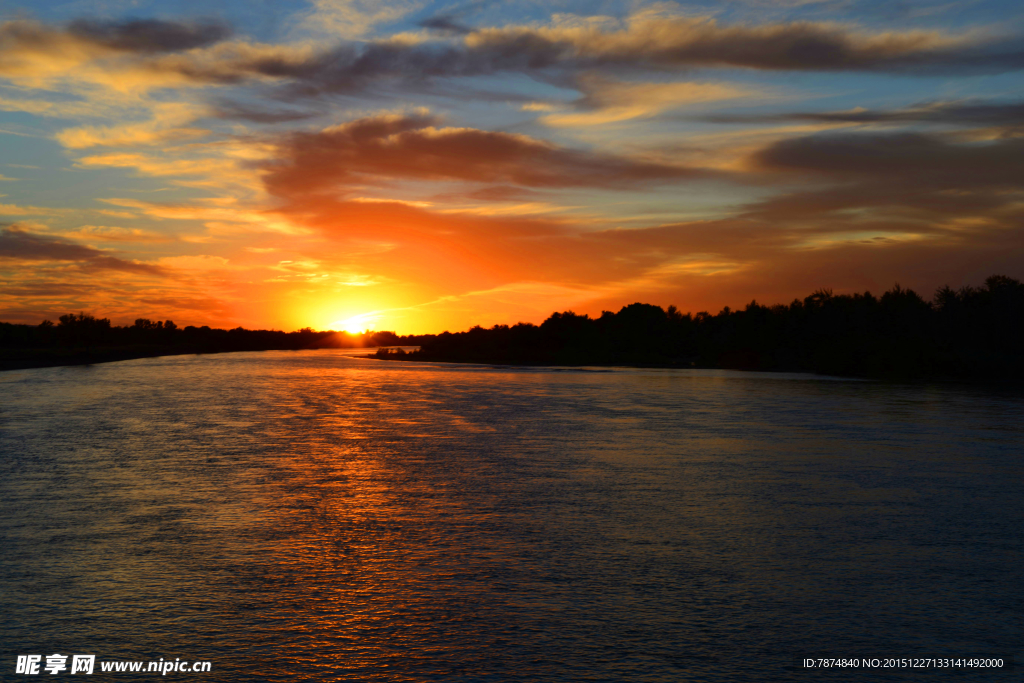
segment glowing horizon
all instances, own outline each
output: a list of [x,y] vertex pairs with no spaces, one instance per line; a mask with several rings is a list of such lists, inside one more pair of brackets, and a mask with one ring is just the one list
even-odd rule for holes
[[201,17],[188,8],[143,0],[123,12],[107,4],[43,2],[0,10],[0,321],[33,323],[78,310],[125,325],[140,317],[219,327],[388,330],[411,334],[543,320],[555,310],[597,315],[638,301],[695,312],[758,302],[784,303],[821,288],[881,293],[898,281],[929,297],[938,286],[977,284],[993,272],[1024,278],[1024,148],[1020,20],[1024,10],[1008,2],[985,0],[965,7],[928,1],[900,9],[883,2],[734,2],[712,10],[696,3],[613,2],[594,15],[593,4],[572,0],[552,11],[526,3],[464,5],[340,0],[290,1],[249,14],[217,2]]

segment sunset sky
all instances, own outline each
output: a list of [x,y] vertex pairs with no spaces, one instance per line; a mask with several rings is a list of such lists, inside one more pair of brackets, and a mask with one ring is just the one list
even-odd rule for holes
[[542,319],[556,309],[598,314],[636,301],[716,312],[725,305],[786,302],[820,288],[881,293],[897,280],[929,297],[938,285],[977,284],[993,272],[1024,278],[1024,7],[1018,2],[743,0],[724,2],[446,2],[353,0],[15,1],[0,8],[0,321],[32,323],[80,310],[126,325],[139,316],[223,327],[377,329],[422,333]]

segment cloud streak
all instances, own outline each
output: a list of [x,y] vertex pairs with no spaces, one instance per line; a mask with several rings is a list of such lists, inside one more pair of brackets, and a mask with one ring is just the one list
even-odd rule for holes
[[33,261],[75,262],[84,270],[111,270],[158,276],[164,276],[166,271],[156,266],[120,259],[100,250],[66,241],[27,232],[15,226],[0,229],[0,258]]
[[987,126],[1021,128],[1024,124],[1024,102],[936,102],[898,109],[882,110],[861,109],[835,112],[792,112],[758,115],[719,115],[704,117],[706,121],[718,123],[772,123],[793,121],[814,123],[863,124],[912,124],[917,123],[968,126]]
[[373,41],[360,47],[346,44],[322,51],[298,52],[257,50],[213,53],[190,62],[170,60],[163,65],[199,80],[224,81],[261,77],[291,81],[309,92],[355,92],[375,87],[381,78],[423,82],[436,78],[486,75],[501,72],[526,73],[540,77],[567,76],[594,69],[668,72],[702,68],[735,68],[788,71],[845,71],[914,73],[1003,72],[1024,68],[1024,53],[1018,37],[970,33],[957,35],[922,31],[870,33],[836,23],[799,22],[756,26],[719,24],[714,18],[651,18],[640,15],[615,30],[600,25],[484,28],[460,33],[458,39],[412,43],[388,40]]
[[626,82],[605,78],[595,74],[585,74],[578,79],[577,86],[585,95],[571,105],[573,111],[563,112],[549,105],[534,103],[526,105],[522,109],[544,111],[554,109],[556,113],[546,114],[540,120],[547,125],[559,127],[572,127],[607,124],[642,118],[649,118],[671,109],[703,103],[753,96],[757,93],[751,89],[716,83],[675,82],[671,83],[643,82]]
[[210,46],[227,38],[231,32],[229,27],[219,22],[175,22],[152,19],[115,22],[79,19],[63,27],[54,27],[32,20],[16,20],[0,22],[0,75],[10,75],[32,70],[33,62],[79,63],[108,56],[136,54],[140,57],[179,52]]
[[153,19],[135,19],[120,21],[103,21],[88,19],[77,19],[68,25],[66,34],[84,42],[91,43],[113,50],[148,54],[153,53],[178,52],[211,45],[229,37],[233,31],[227,24],[217,21],[176,22]]

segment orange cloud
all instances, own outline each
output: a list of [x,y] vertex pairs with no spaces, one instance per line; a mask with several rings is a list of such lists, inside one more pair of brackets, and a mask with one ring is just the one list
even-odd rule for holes
[[[190,50],[219,42],[229,35],[230,29],[221,23],[180,22],[147,19],[143,20],[111,21],[79,20],[58,29],[35,21],[23,20],[0,22],[0,76],[11,78],[37,79],[63,76],[68,71],[99,60],[110,59],[114,61],[148,56]],[[108,66],[123,70],[124,62]]]
[[296,133],[281,144],[278,161],[267,165],[266,186],[273,195],[292,197],[368,182],[375,183],[393,179],[441,180],[548,188],[587,187],[612,188],[634,187],[716,175],[711,172],[566,148],[522,135],[465,128],[437,128],[437,118],[427,115],[386,115],[361,119],[316,133]]
[[120,242],[130,243],[135,242],[170,242],[172,238],[165,234],[134,228],[126,228],[111,226],[84,225],[74,231],[60,233],[62,237],[87,241]]
[[535,63],[542,59],[549,65],[574,59],[578,61],[591,60],[605,65],[622,64],[672,66],[708,66],[795,70],[854,70],[903,69],[923,65],[939,66],[949,62],[956,52],[984,41],[984,37],[966,36],[958,37],[923,31],[868,33],[836,23],[797,22],[756,26],[742,25],[722,25],[712,17],[668,17],[639,12],[621,28],[609,28],[606,24],[589,22],[581,25],[491,28],[474,31],[465,37],[466,45],[477,52],[510,55],[517,50],[519,60],[532,59]]

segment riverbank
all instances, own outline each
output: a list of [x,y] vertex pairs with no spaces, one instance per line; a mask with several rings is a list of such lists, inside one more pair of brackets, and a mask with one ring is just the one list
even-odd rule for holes
[[563,358],[557,361],[521,360],[511,360],[507,358],[479,356],[461,358],[421,351],[410,352],[386,347],[382,347],[369,357],[377,360],[482,365],[502,367],[567,367],[661,369],[726,370],[752,372],[789,374],[794,373],[861,380],[873,380],[906,383],[926,383],[1018,389],[1024,387],[1024,377],[1013,373],[1005,373],[1001,375],[959,375],[951,373],[932,373],[888,371],[875,374],[859,374],[836,372],[821,372],[801,367],[751,367],[740,364],[706,364],[696,359],[662,360],[623,359],[613,362],[603,362],[598,360]]
[[[206,355],[222,353],[283,350],[318,350],[324,348],[341,348],[327,346],[304,349],[258,348],[207,348],[195,346],[137,346],[133,347],[99,348],[91,349],[67,349],[61,348],[39,349],[0,349],[0,372],[36,368],[89,365],[155,357],[186,355]],[[362,350],[371,351],[373,347],[353,347],[353,350]]]
[[0,349],[0,372],[5,371],[38,368],[97,364],[153,357],[223,352],[218,350],[206,351],[198,348],[156,347],[121,347],[117,348],[77,349],[54,348],[50,349]]

